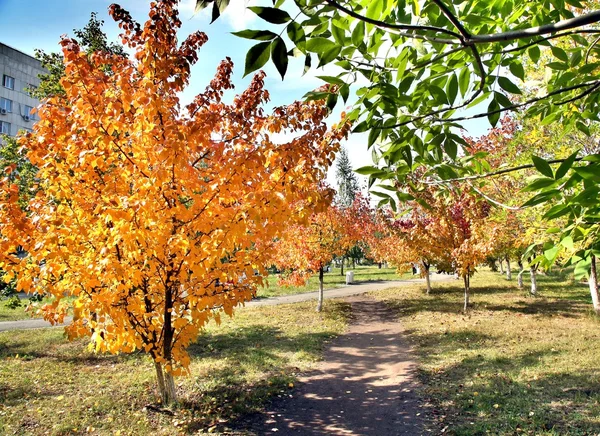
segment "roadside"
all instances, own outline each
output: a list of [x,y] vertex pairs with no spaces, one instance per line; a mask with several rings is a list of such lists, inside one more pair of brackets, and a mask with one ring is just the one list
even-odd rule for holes
[[[365,293],[408,284],[420,283],[424,283],[424,279],[410,279],[404,280],[365,282],[332,289],[328,289],[324,291],[325,299],[348,297]],[[317,291],[304,293],[267,298],[259,298],[246,303],[245,307],[268,306],[295,303],[317,299]],[[65,317],[65,323],[52,326],[46,321],[42,319],[32,319],[16,321],[8,321],[0,322],[0,332],[13,330],[58,327],[68,325],[71,321],[71,317]],[[431,281],[440,281],[451,280],[454,276],[435,273],[431,275]]]

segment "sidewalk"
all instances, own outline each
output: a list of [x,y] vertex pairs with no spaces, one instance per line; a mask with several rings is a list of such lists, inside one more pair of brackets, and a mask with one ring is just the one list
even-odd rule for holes
[[[324,291],[324,299],[338,298],[352,296],[393,287],[403,286],[414,283],[424,283],[425,279],[411,279],[407,280],[383,281],[366,282],[349,285],[339,288],[328,289]],[[316,301],[318,292],[312,292],[253,300],[245,304],[245,307],[266,306],[285,304],[289,304],[312,300]],[[8,321],[0,322],[0,332],[14,330],[63,327],[71,322],[71,317],[66,317],[65,323],[52,326],[46,321],[42,319],[34,319],[15,321]],[[433,273],[430,278],[432,282],[450,280],[455,276],[450,275],[438,274]]]

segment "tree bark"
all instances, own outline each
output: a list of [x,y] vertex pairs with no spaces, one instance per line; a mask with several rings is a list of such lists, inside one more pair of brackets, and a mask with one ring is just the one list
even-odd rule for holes
[[429,275],[430,269],[430,264],[424,261],[421,261],[421,262],[425,276],[426,286],[426,292],[428,295],[431,291],[431,287],[430,274]]
[[463,312],[467,312],[469,306],[470,288],[470,278],[468,273],[464,275],[463,274],[464,290],[464,303]]
[[523,287],[523,279],[524,267],[521,259],[518,260],[519,272],[517,277],[518,287],[520,289],[524,288]]
[[378,269],[381,269],[382,267],[382,263],[380,263],[382,262],[378,263]]
[[533,297],[537,295],[537,286],[536,273],[537,267],[530,265],[530,272],[531,278],[530,276],[531,284],[531,288],[530,293]]
[[176,401],[176,393],[174,379],[172,374],[165,372],[161,364],[155,361],[155,366],[160,397],[161,397],[161,403],[164,405],[170,405]]
[[596,263],[596,259],[594,255],[592,255],[591,260],[591,269],[589,278],[588,282],[589,282],[590,293],[592,298],[593,308],[596,314],[596,315],[600,315],[600,300],[599,296],[597,276]]
[[321,313],[323,305],[324,290],[323,271],[323,267],[321,266],[319,270],[319,286],[318,299],[316,311]]
[[505,258],[506,260],[506,279],[510,281],[511,279],[512,281],[512,274],[511,269],[509,256],[507,254]]
[[342,257],[341,262],[341,276],[345,275],[344,274],[344,263],[345,259],[346,258]]
[[500,258],[498,262],[499,262],[499,267],[501,275],[502,274],[504,274],[504,270],[503,259]]

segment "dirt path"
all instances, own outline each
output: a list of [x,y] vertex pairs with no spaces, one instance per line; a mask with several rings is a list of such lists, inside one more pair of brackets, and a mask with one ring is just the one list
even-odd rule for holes
[[361,295],[352,297],[345,300],[352,304],[353,320],[347,332],[333,341],[325,352],[323,360],[316,370],[302,378],[290,397],[275,400],[266,413],[253,416],[241,423],[245,428],[238,429],[258,435],[409,435],[414,436],[422,434],[422,424],[418,399],[414,391],[416,384],[415,365],[410,352],[410,347],[404,338],[401,326],[394,314],[385,304]]

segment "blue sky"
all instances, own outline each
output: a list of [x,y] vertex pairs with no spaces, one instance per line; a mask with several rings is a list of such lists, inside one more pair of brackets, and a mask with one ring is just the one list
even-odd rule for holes
[[[134,19],[143,23],[147,18],[150,0],[13,0],[0,0],[0,41],[33,56],[36,47],[48,52],[59,51],[58,43],[62,34],[73,35],[73,29],[83,27],[88,22],[91,12],[97,12],[99,18],[105,21],[104,29],[112,42],[118,40],[119,30],[107,11],[110,4],[116,2],[130,12]],[[208,36],[210,41],[200,50],[199,61],[193,68],[190,85],[182,97],[184,102],[191,101],[194,95],[203,90],[212,77],[220,61],[226,56],[231,57],[235,65],[234,82],[238,91],[243,90],[251,77],[242,78],[245,54],[254,42],[233,36],[230,32],[247,28],[265,28],[265,24],[244,6],[256,4],[273,4],[267,0],[232,0],[224,15],[211,25],[208,10],[193,15],[195,0],[181,0],[180,5],[180,17],[183,23],[180,33],[181,40],[194,31],[202,29]],[[316,75],[329,74],[314,70],[302,77],[303,59],[289,64],[286,80],[282,80],[272,64],[268,63],[264,69],[267,74],[266,87],[270,93],[273,105],[281,105],[290,103],[321,84]],[[372,164],[370,151],[366,149],[366,135],[354,135],[345,143],[354,168]],[[487,122],[480,121],[468,127],[472,135],[480,135],[488,128]],[[331,117],[331,123],[339,120],[339,109]],[[328,179],[331,184],[336,183],[331,170]]]

